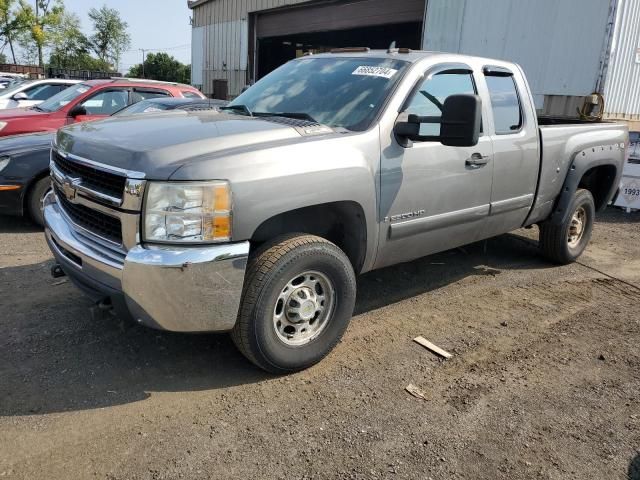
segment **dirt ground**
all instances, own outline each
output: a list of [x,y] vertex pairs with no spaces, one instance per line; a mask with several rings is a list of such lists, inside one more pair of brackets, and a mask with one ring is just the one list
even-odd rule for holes
[[[599,216],[591,245],[579,264],[557,268],[538,257],[535,230],[524,231],[365,275],[360,280],[356,314],[343,341],[325,361],[305,373],[276,378],[259,371],[242,358],[226,335],[181,335],[153,331],[112,318],[91,318],[88,301],[68,283],[49,277],[51,258],[41,233],[25,221],[0,217],[0,478],[43,479],[417,479],[640,479],[640,215],[611,210]],[[455,355],[444,362],[411,340],[420,334]],[[426,400],[415,398],[404,390],[410,382],[426,392]]]

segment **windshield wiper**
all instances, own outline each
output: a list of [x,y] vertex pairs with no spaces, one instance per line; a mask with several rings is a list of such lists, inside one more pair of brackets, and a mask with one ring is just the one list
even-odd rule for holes
[[36,105],[32,107],[34,110],[44,112],[46,111],[40,107]]
[[229,106],[224,106],[219,108],[219,110],[227,110],[241,112],[248,116],[253,117],[254,115],[249,108],[245,105],[227,105]]
[[300,112],[254,112],[254,116],[265,117],[280,117],[311,121],[311,122],[318,123],[313,117],[306,113]]

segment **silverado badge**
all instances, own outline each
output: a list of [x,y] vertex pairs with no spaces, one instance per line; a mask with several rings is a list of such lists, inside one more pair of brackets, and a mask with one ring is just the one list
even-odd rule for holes
[[63,192],[66,198],[70,201],[74,200],[76,196],[77,192],[77,181],[73,179],[65,178],[62,185]]

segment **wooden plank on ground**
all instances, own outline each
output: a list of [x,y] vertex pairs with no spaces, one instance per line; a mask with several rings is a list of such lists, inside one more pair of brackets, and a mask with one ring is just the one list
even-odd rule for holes
[[416,337],[412,340],[421,345],[434,353],[446,359],[452,358],[452,354],[451,354],[430,342],[421,336]]
[[427,400],[425,392],[418,387],[412,384],[410,384],[404,389],[413,396],[420,399]]

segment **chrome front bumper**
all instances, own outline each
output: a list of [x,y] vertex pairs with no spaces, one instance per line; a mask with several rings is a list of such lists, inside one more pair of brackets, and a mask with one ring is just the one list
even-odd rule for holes
[[44,200],[45,236],[56,260],[74,283],[95,300],[111,298],[114,307],[122,313],[128,313],[135,321],[154,328],[180,332],[214,332],[231,330],[235,324],[239,307],[249,249],[249,242],[235,243],[202,247],[183,247],[136,246],[119,256],[95,243],[85,234],[75,229],[58,205],[54,194],[50,193]]

